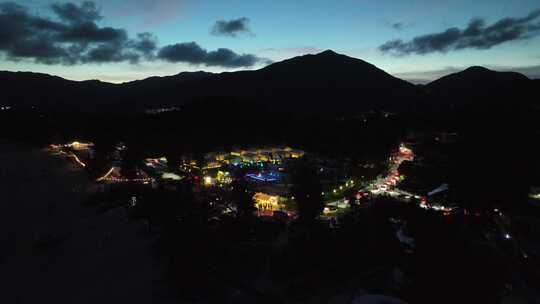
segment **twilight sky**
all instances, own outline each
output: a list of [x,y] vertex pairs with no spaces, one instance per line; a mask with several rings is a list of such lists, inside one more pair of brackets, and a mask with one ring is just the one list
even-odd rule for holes
[[32,0],[4,2],[0,0],[0,70],[44,72],[75,80],[96,79],[113,82],[121,82],[153,76],[171,75],[184,71],[205,70],[215,72],[262,68],[270,62],[328,49],[365,60],[396,76],[416,82],[430,80],[472,65],[481,65],[499,70],[517,70],[532,78],[540,78],[540,0],[356,0],[262,0],[252,1],[230,0],[108,0],[58,2],[47,0]]

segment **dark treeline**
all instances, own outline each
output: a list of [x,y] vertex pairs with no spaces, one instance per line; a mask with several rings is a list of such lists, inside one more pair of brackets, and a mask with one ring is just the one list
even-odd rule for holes
[[213,151],[218,149],[229,150],[235,147],[242,147],[286,145],[324,154],[348,156],[359,153],[372,156],[396,146],[405,133],[406,127],[399,117],[386,118],[380,113],[359,113],[355,115],[326,116],[304,113],[276,112],[225,97],[215,97],[194,102],[183,107],[178,111],[159,114],[136,114],[126,115],[104,112],[98,115],[78,112],[67,113],[47,112],[38,109],[12,111],[1,116],[4,136],[41,144],[64,142],[75,139],[86,140],[109,144],[120,141],[126,142],[129,146],[142,151],[146,155],[176,154],[178,155]]
[[[530,185],[539,178],[539,160],[534,157],[535,144],[539,139],[535,104],[524,100],[530,97],[520,93],[511,99],[506,93],[500,98],[493,98],[491,107],[481,106],[487,102],[484,97],[481,103],[475,103],[473,99],[459,100],[463,105],[453,111],[435,113],[428,111],[423,113],[387,115],[383,112],[354,112],[339,115],[304,112],[278,111],[225,97],[205,98],[186,105],[177,111],[155,114],[104,112],[97,114],[78,112],[63,113],[32,109],[5,111],[0,113],[0,127],[4,136],[43,145],[78,140],[90,140],[96,143],[99,152],[110,153],[114,144],[120,141],[126,143],[132,153],[141,158],[147,156],[167,156],[172,159],[184,155],[199,155],[206,152],[231,149],[235,147],[256,147],[284,145],[334,157],[347,157],[360,162],[381,162],[404,139],[410,130],[426,135],[434,131],[456,132],[459,139],[457,144],[444,146],[443,151],[450,159],[447,178],[460,188],[466,201],[478,201],[478,197],[472,193],[484,188],[481,196],[490,200],[512,202],[507,192],[518,191],[522,201]],[[504,103],[502,99],[515,100],[515,103]],[[417,148],[421,152],[425,142]]]

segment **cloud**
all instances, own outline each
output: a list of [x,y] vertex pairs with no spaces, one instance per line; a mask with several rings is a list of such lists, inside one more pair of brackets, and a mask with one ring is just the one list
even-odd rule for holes
[[241,17],[241,18],[229,20],[230,21],[220,20],[216,21],[214,25],[211,30],[211,34],[217,36],[223,36],[236,37],[242,34],[253,34],[250,30],[248,25],[250,21],[249,18]]
[[404,28],[405,26],[406,25],[402,22],[394,22],[396,23],[391,23],[389,24],[391,28],[395,29],[396,30],[400,30]]
[[158,49],[157,44],[157,38],[151,33],[146,32],[137,34],[137,39],[129,41],[129,46],[133,49],[139,52],[144,55],[148,58],[154,58],[154,52]]
[[176,62],[180,61],[193,64],[204,64],[208,66],[235,67],[244,67],[253,65],[264,60],[253,55],[245,54],[239,55],[228,49],[222,48],[215,51],[206,51],[194,43],[181,43],[172,45],[159,49],[157,38],[152,33],[146,32],[137,34],[134,38],[130,38],[126,30],[121,28],[103,27],[97,23],[103,18],[98,7],[92,1],[84,1],[79,5],[71,3],[60,4],[56,3],[50,6],[54,19],[40,16],[30,13],[26,7],[13,2],[0,3],[0,53],[4,54],[5,59],[13,61],[28,60],[43,64],[60,64],[69,65],[89,63],[104,63],[121,62],[138,63],[141,59],[150,60],[161,59],[171,62]]
[[99,12],[99,11],[94,2],[86,1],[79,6],[72,3],[63,3],[65,4],[56,3],[52,4],[51,8],[53,11],[60,19],[70,23],[77,23],[94,22],[102,19],[102,17]]
[[196,42],[190,42],[186,43],[179,43],[165,46],[158,51],[157,58],[171,62],[181,62],[191,64],[200,64],[208,66],[217,66],[230,68],[247,67],[252,66],[259,62],[268,63],[267,59],[260,58],[254,55],[246,54],[238,54],[226,48],[221,48],[215,51],[208,51],[202,48]]
[[7,60],[33,59],[35,62],[47,64],[66,64],[115,62],[124,61],[137,62],[141,56],[146,54],[139,47],[141,36],[134,40],[129,39],[127,32],[123,29],[108,27],[100,27],[96,22],[102,19],[98,9],[93,2],[86,1],[78,5],[68,3],[51,5],[50,9],[56,18],[55,20],[31,14],[27,8],[13,2],[0,3],[0,50],[5,53]]
[[414,26],[414,22],[397,21],[385,20],[384,23],[384,25],[394,30],[399,31],[404,30],[410,28]]
[[484,19],[478,18],[473,18],[465,29],[460,29],[455,27],[449,28],[442,32],[418,36],[409,41],[404,41],[400,39],[388,41],[377,48],[382,52],[400,56],[414,54],[418,54],[422,55],[435,52],[445,53],[450,51],[466,49],[488,49],[503,43],[513,41],[530,39],[540,34],[540,10],[535,10],[525,17],[519,18],[504,18],[487,27]]

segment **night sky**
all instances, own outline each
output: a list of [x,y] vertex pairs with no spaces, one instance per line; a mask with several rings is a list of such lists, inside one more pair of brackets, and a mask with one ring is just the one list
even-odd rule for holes
[[284,1],[272,0],[243,1],[237,0],[108,0],[61,2],[45,0],[36,0],[5,2],[0,1],[0,70],[42,72],[77,80],[92,79],[114,82],[122,82],[157,75],[170,75],[185,71],[205,70],[215,72],[261,68],[270,63],[295,56],[329,49],[368,61],[396,76],[416,82],[423,82],[474,65],[481,65],[500,70],[516,70],[532,78],[540,78],[540,0],[376,0],[309,0]]

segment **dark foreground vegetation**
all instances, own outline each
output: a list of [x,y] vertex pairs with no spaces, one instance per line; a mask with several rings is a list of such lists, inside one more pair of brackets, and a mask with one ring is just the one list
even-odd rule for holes
[[[473,68],[419,88],[395,79],[369,83],[369,101],[363,102],[361,93],[334,93],[338,85],[321,76],[309,76],[327,84],[325,94],[315,98],[318,89],[300,91],[270,77],[269,86],[281,89],[280,94],[265,93],[263,102],[254,102],[256,93],[243,96],[224,89],[237,77],[244,80],[245,74],[215,76],[209,83],[227,93],[220,96],[191,96],[190,102],[175,105],[170,82],[159,104],[180,107],[163,113],[147,112],[150,95],[131,110],[129,104],[99,104],[99,110],[32,105],[25,99],[25,105],[0,113],[0,129],[4,137],[40,145],[83,139],[95,142],[95,159],[86,169],[93,180],[108,170],[109,155],[118,141],[128,146],[121,164],[127,170],[146,157],[166,156],[173,164],[180,155],[191,155],[195,159],[204,153],[241,147],[288,145],[316,154],[346,160],[353,165],[349,175],[355,178],[361,163],[386,163],[391,151],[404,141],[413,143],[420,161],[402,164],[399,170],[407,176],[402,186],[418,191],[444,182],[450,185],[450,199],[458,204],[458,212],[445,215],[388,197],[370,197],[357,204],[352,203],[348,211],[337,218],[339,225],[333,225],[319,216],[323,210],[320,181],[312,161],[306,156],[292,171],[293,191],[298,207],[298,217],[292,220],[255,216],[252,197],[240,177],[234,179],[232,191],[221,195],[234,206],[235,212],[225,214],[213,194],[190,179],[153,188],[132,184],[112,189],[106,187],[90,202],[105,209],[126,206],[132,217],[145,223],[149,234],[157,236],[156,250],[167,263],[170,281],[181,299],[204,302],[253,303],[348,303],[366,298],[370,294],[381,294],[415,303],[498,303],[509,297],[537,301],[539,285],[537,232],[538,210],[528,204],[529,190],[540,178],[535,146],[539,138],[537,90],[530,81],[514,74],[500,74],[479,68]],[[295,60],[272,66],[260,75],[292,74],[289,79],[313,73],[313,64],[332,66],[346,59],[327,53],[319,57]],[[348,67],[345,74],[356,76],[360,92],[363,78],[373,74],[372,69],[353,71]],[[398,231],[404,231],[415,239],[413,248],[398,237]],[[286,102],[269,100],[269,95],[278,98],[292,91]],[[380,93],[393,88],[403,93],[402,97]],[[456,134],[455,140],[441,140],[444,134]],[[254,76],[250,81],[256,88],[262,80]],[[137,205],[128,205],[132,196],[137,199]],[[353,88],[351,80],[344,87]],[[306,82],[298,87],[306,89]]]

